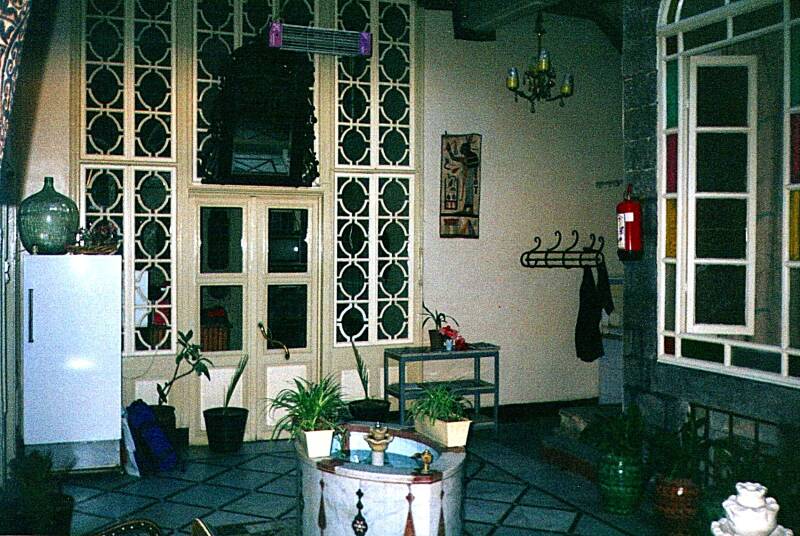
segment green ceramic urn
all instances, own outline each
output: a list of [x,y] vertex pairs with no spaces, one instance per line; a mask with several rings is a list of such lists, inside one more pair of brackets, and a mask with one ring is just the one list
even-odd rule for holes
[[27,252],[34,254],[66,254],[66,246],[74,244],[78,228],[79,218],[77,206],[70,198],[59,193],[53,188],[53,177],[44,177],[44,187],[39,192],[28,197],[21,202],[17,214],[17,222],[20,239]]

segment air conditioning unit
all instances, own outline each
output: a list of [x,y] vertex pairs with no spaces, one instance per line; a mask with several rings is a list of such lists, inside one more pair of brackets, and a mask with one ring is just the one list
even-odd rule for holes
[[359,32],[293,25],[274,21],[270,23],[268,34],[268,43],[270,48],[278,48],[286,50],[341,56],[372,56],[372,36],[370,32]]

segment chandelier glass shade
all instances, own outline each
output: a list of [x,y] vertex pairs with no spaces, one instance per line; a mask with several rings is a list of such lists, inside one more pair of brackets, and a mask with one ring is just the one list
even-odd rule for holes
[[517,102],[520,96],[530,102],[530,111],[535,113],[535,103],[539,101],[549,102],[558,101],[560,106],[564,106],[564,100],[574,94],[574,77],[568,73],[564,76],[560,86],[556,90],[556,74],[553,68],[549,52],[542,47],[542,38],[545,32],[542,26],[542,15],[539,11],[536,23],[536,30],[538,45],[537,55],[521,76],[516,67],[510,68],[506,79],[506,88],[513,92]]

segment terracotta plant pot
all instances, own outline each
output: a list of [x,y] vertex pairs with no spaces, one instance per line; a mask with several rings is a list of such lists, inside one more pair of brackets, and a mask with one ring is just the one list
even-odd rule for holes
[[643,470],[641,460],[630,456],[622,456],[607,454],[602,459],[598,468],[598,484],[600,488],[601,500],[603,507],[607,512],[625,515],[633,513],[638,508],[643,492]]
[[242,446],[249,410],[238,407],[218,407],[204,410],[203,414],[207,433],[209,449],[214,452],[225,453],[238,452]]
[[693,522],[698,510],[699,488],[691,479],[668,479],[660,476],[656,482],[654,497],[654,505],[655,509],[667,523],[665,523],[665,534],[672,536],[690,536],[692,532]]
[[353,421],[363,421],[371,423],[384,423],[388,421],[389,416],[390,404],[387,400],[379,399],[361,399],[349,402],[348,407]]

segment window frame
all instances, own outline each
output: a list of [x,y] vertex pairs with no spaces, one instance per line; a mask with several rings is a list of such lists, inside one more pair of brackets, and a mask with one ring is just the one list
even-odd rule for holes
[[[686,208],[685,249],[677,248],[679,268],[684,275],[686,282],[686,305],[684,314],[686,319],[686,333],[725,335],[753,335],[755,320],[755,288],[756,230],[756,199],[757,159],[751,156],[757,153],[757,58],[753,56],[711,56],[699,55],[689,57],[688,98],[687,150],[683,166],[679,166],[678,183],[682,183],[682,175],[686,177],[686,188],[683,194],[683,203]],[[697,127],[697,74],[698,66],[745,66],[748,70],[748,118],[746,127]],[[706,133],[746,133],[748,137],[747,178],[746,192],[697,192],[697,166],[696,153],[697,134]],[[747,201],[746,250],[744,259],[697,258],[696,250],[696,234],[697,224],[697,201],[701,199],[739,199]],[[695,318],[696,290],[696,268],[701,265],[714,266],[745,266],[745,324],[714,324],[698,323]]]
[[[792,147],[790,124],[792,117],[800,115],[800,103],[792,104],[792,86],[800,84],[800,56],[792,55],[793,34],[800,38],[800,10],[792,9],[793,0],[752,0],[748,2],[726,0],[718,7],[681,19],[682,6],[691,0],[662,0],[656,29],[657,45],[657,191],[658,213],[657,254],[657,359],[659,363],[687,367],[795,388],[800,387],[800,345],[792,347],[790,343],[791,332],[800,330],[798,325],[790,325],[792,292],[800,292],[790,287],[792,271],[800,269],[800,259],[790,259],[790,198],[793,192],[800,192],[800,182],[791,183]],[[780,343],[759,343],[741,339],[742,334],[699,333],[687,322],[688,290],[685,255],[689,230],[687,183],[689,131],[689,79],[691,58],[742,42],[752,40],[773,33],[782,45],[783,54],[782,107],[781,111],[782,139],[777,141],[782,151],[779,170],[782,186],[777,210],[781,210],[780,269],[780,299]],[[734,23],[737,17],[774,6],[782,15],[781,19],[772,18],[758,27],[739,32]],[[691,42],[689,48],[684,46],[684,33],[725,21],[726,35]],[[677,135],[677,184],[670,192],[668,185],[668,138]],[[667,216],[669,203],[673,203],[677,216],[675,235],[676,251],[673,257],[667,249],[668,225]],[[675,64],[679,83],[668,90],[667,65]],[[674,296],[667,299],[667,276],[671,265],[675,269]],[[682,355],[682,341],[692,341],[692,358]],[[677,112],[677,123],[667,123],[668,109]],[[717,347],[698,351],[698,343],[709,343]],[[757,289],[747,290],[748,298],[755,299]],[[748,352],[758,360],[748,363],[745,356]],[[748,225],[749,244],[756,242]],[[747,164],[757,165],[757,158],[750,157]],[[674,318],[666,318],[674,304]],[[750,104],[758,106],[757,96]],[[750,210],[758,210],[754,202]],[[732,364],[742,358],[739,366]]]

